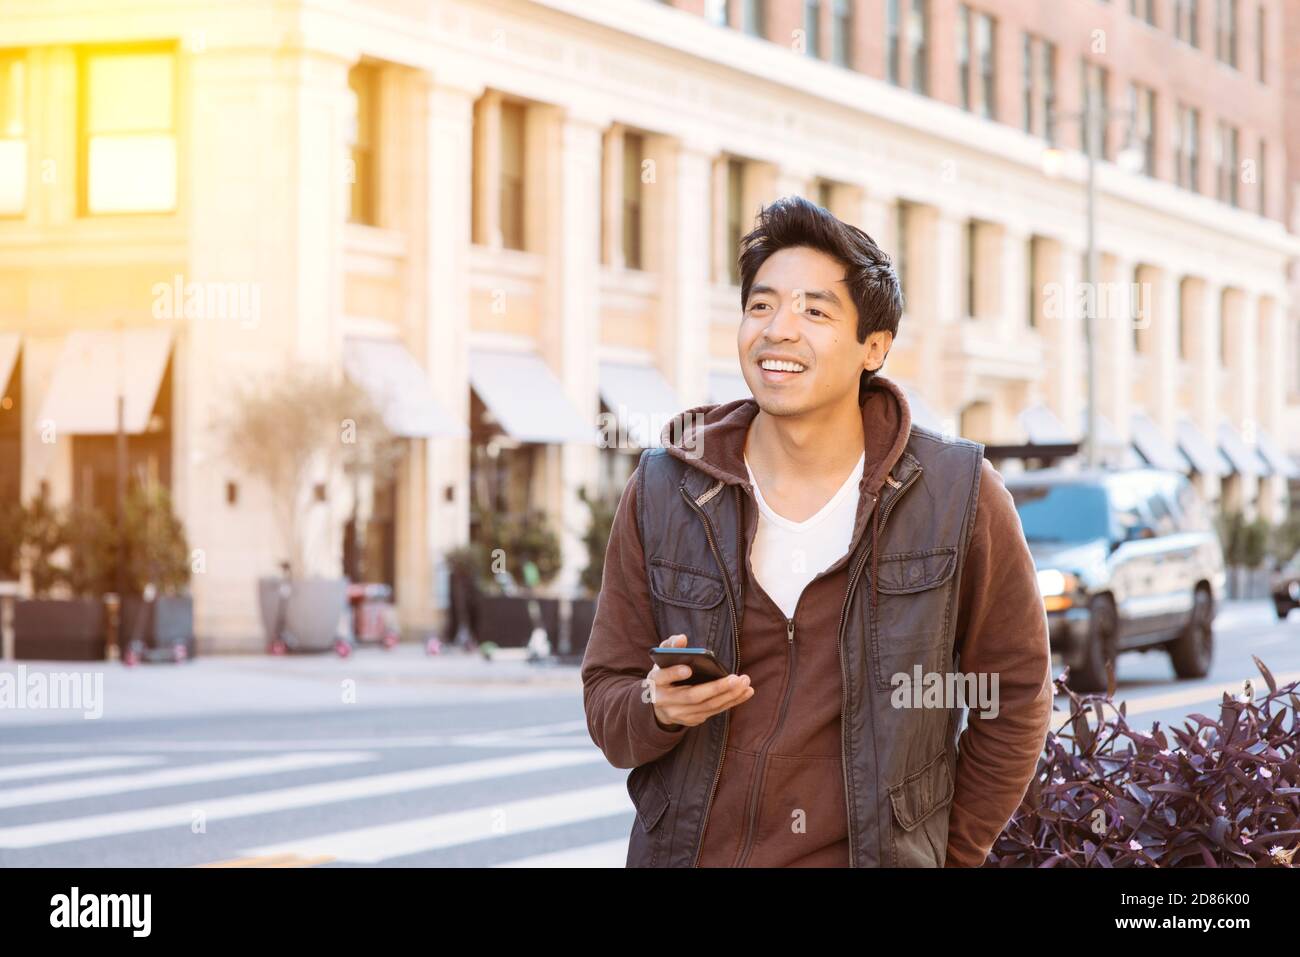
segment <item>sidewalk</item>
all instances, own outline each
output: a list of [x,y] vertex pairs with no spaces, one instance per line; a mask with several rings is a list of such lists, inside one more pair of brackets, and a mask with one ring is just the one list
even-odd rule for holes
[[530,664],[523,659],[523,649],[503,649],[489,662],[479,655],[446,648],[440,655],[427,655],[422,643],[404,643],[391,650],[361,646],[345,659],[333,653],[283,656],[253,655],[197,657],[181,664],[159,663],[127,667],[118,662],[0,661],[0,674],[24,675],[76,674],[100,689],[103,719],[84,719],[80,710],[0,707],[0,726],[128,720],[157,717],[194,717],[219,713],[281,712],[331,709],[351,704],[367,708],[443,704],[466,700],[513,699],[560,694],[582,695],[579,665]]

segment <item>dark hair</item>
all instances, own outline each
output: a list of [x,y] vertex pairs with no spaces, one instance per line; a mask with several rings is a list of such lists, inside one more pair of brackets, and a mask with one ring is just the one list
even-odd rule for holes
[[[784,196],[759,210],[754,228],[741,239],[738,261],[741,280],[741,306],[744,311],[757,272],[769,256],[782,249],[803,246],[825,253],[845,266],[845,280],[858,315],[857,340],[863,344],[872,332],[885,331],[896,337],[904,306],[901,287],[891,259],[866,232],[842,221],[824,208],[799,195]],[[867,385],[874,373],[864,370],[860,380],[859,402],[864,398]]]

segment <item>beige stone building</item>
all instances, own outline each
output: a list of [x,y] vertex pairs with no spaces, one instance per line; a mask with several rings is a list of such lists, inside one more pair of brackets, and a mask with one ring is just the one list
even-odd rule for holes
[[[1085,411],[1083,160],[1077,118],[1085,87],[1110,111],[1098,183],[1100,409],[1112,462],[1151,460],[1190,470],[1210,498],[1280,520],[1300,443],[1300,350],[1286,273],[1300,246],[1288,226],[1280,3],[1142,3],[919,0],[712,2],[629,0],[248,0],[226,3],[167,0],[0,0],[0,387],[0,488],[28,499],[45,483],[60,502],[111,497],[117,394],[124,395],[132,465],[168,483],[204,569],[194,580],[198,630],[206,649],[259,647],[254,581],[281,558],[264,491],[229,467],[211,429],[236,383],[293,363],[325,363],[382,397],[407,453],[396,481],[367,493],[367,575],[394,584],[404,625],[427,629],[439,620],[441,556],[471,534],[471,502],[501,513],[543,508],[562,538],[565,560],[555,588],[571,588],[585,563],[583,487],[617,488],[669,412],[747,394],[736,359],[736,245],[761,203],[799,192],[867,230],[898,261],[908,308],[884,372],[907,386],[919,421],[993,444],[1078,438]],[[313,516],[315,571],[337,574],[348,502],[330,494]]]

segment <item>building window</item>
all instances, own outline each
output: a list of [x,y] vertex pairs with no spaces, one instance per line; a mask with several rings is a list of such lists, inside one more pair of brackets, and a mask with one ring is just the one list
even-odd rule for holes
[[378,225],[377,210],[377,193],[378,173],[376,161],[378,106],[378,69],[371,64],[359,64],[350,69],[348,79],[349,95],[347,135],[351,163],[348,220],[355,223]]
[[1239,198],[1238,187],[1237,160],[1238,136],[1236,128],[1220,120],[1217,127],[1215,142],[1215,155],[1217,190],[1217,199],[1237,207]]
[[1040,52],[1040,94],[1042,98],[1043,118],[1047,139],[1051,140],[1054,127],[1054,113],[1056,106],[1056,67],[1057,57],[1055,44],[1044,40]]
[[171,51],[137,51],[87,52],[81,57],[80,164],[80,203],[82,214],[122,214],[173,212],[177,205],[177,153],[175,87],[175,57]]
[[1022,76],[1023,106],[1023,128],[1026,133],[1033,133],[1034,127],[1033,40],[1030,34],[1024,32],[1022,40]]
[[765,6],[765,0],[744,0],[742,8],[742,30],[746,33],[758,37],[766,37]]
[[729,0],[705,0],[704,14],[707,20],[713,24],[725,27],[729,21]]
[[958,61],[960,100],[961,107],[969,112],[972,108],[971,80],[971,9],[962,3],[959,7],[957,24],[958,36]]
[[1132,277],[1132,284],[1130,288],[1130,319],[1132,327],[1132,345],[1134,353],[1143,354],[1143,345],[1141,332],[1144,316],[1141,315],[1141,308],[1143,304],[1142,289],[1142,266],[1135,266]]
[[821,57],[820,0],[804,0],[804,6],[803,27],[805,32],[806,44],[805,52],[809,56],[816,58]]
[[1031,328],[1037,328],[1040,310],[1040,298],[1038,278],[1039,267],[1038,263],[1039,237],[1032,236],[1027,240],[1026,251],[1026,266],[1025,270],[1027,299],[1026,304],[1026,317],[1027,325]]
[[1218,324],[1219,340],[1219,363],[1221,367],[1227,367],[1230,346],[1227,313],[1228,296],[1230,290],[1224,289],[1219,298]]
[[963,312],[964,316],[972,318],[977,315],[978,305],[977,271],[979,226],[977,220],[968,220],[966,224],[964,250],[964,271],[965,275]]
[[1267,157],[1267,143],[1262,137],[1259,143],[1257,166],[1257,195],[1258,213],[1262,216],[1268,216],[1268,200]]
[[1238,64],[1237,55],[1237,0],[1216,0],[1216,27],[1215,34],[1217,59],[1235,68]]
[[642,240],[642,210],[643,206],[642,169],[644,154],[644,137],[639,133],[625,132],[623,139],[623,171],[622,246],[625,266],[630,269],[643,269]]
[[743,195],[744,165],[742,161],[732,158],[727,165],[727,227],[726,244],[728,263],[728,277],[733,286],[739,285],[740,281],[738,255],[743,226]]
[[1175,160],[1177,185],[1193,191],[1199,191],[1199,110],[1179,104],[1175,129]]
[[815,183],[815,190],[818,204],[829,212],[833,212],[833,197],[834,185],[832,181],[821,179],[817,179]]
[[890,83],[897,85],[901,84],[900,69],[900,6],[901,0],[887,0],[886,7],[886,77]]
[[928,0],[911,0],[910,15],[908,25],[908,38],[910,77],[911,91],[921,94],[927,94],[929,89],[928,76],[928,37],[929,31]]
[[1156,25],[1154,6],[1154,0],[1130,0],[1130,12],[1133,16],[1138,18],[1151,25]]
[[525,170],[525,126],[526,108],[521,102],[503,101],[500,108],[500,141],[501,151],[499,185],[500,212],[499,219],[503,248],[525,250],[524,208]]
[[1187,341],[1186,330],[1186,285],[1188,279],[1184,278],[1179,281],[1177,288],[1176,319],[1175,327],[1176,335],[1176,354],[1180,360],[1187,360],[1186,345]]
[[[28,156],[26,116],[26,64],[22,54],[0,56],[0,216],[18,216],[25,212],[28,188]],[[5,387],[0,382],[0,392]]]
[[895,213],[895,220],[896,232],[894,261],[896,273],[903,296],[906,310],[907,297],[909,285],[909,256],[908,258],[910,205],[905,201],[900,200],[896,202]]
[[994,19],[989,14],[977,14],[975,39],[977,62],[980,77],[981,113],[985,118],[996,119],[997,113],[995,71],[996,66],[995,47],[996,32]]
[[1099,134],[1099,142],[1097,146],[1097,156],[1102,159],[1110,159],[1110,145],[1109,124],[1107,116],[1109,109],[1108,95],[1109,77],[1108,70],[1088,60],[1081,60],[1081,85],[1083,92],[1085,111],[1091,109],[1097,112],[1095,128]]
[[1256,40],[1256,51],[1257,79],[1262,84],[1267,84],[1267,13],[1262,1],[1257,9]]
[[1175,34],[1176,38],[1194,47],[1199,46],[1198,31],[1198,0],[1173,0],[1174,8]]
[[1154,130],[1155,102],[1155,91],[1134,82],[1129,88],[1129,109],[1133,116],[1132,137],[1134,146],[1140,150],[1143,160],[1142,173],[1149,176],[1154,176],[1156,147]]
[[834,0],[832,22],[833,37],[832,44],[832,59],[836,64],[846,67],[852,67],[853,22],[851,0]]

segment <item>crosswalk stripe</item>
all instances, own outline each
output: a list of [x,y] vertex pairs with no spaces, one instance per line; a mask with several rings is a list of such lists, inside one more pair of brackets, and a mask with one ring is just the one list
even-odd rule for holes
[[307,785],[219,798],[197,798],[188,802],[39,823],[0,827],[0,848],[25,848],[189,825],[200,812],[208,822],[481,780],[605,761],[604,755],[594,748],[584,751],[577,750],[530,753]]
[[320,835],[245,851],[248,856],[265,856],[283,854],[306,856],[326,855],[342,861],[372,864],[391,858],[435,850],[631,812],[633,808],[624,783],[561,792],[543,797],[487,805],[389,824]]
[[0,768],[0,781],[10,781],[43,777],[50,777],[70,774],[112,770],[155,765],[163,763],[164,758],[145,756],[119,756],[63,760],[13,766]]
[[502,868],[622,868],[626,866],[628,839],[622,838],[549,853],[541,854],[501,863],[494,866]]
[[0,809],[166,787],[336,766],[374,760],[378,757],[375,753],[356,752],[297,753],[184,766],[142,773],[90,778],[31,786],[0,792]]
[[272,855],[263,857],[249,857],[235,859],[208,864],[195,865],[199,868],[248,868],[253,867],[276,868],[311,867],[332,861],[332,857],[324,856],[313,858],[304,858],[293,855]]

